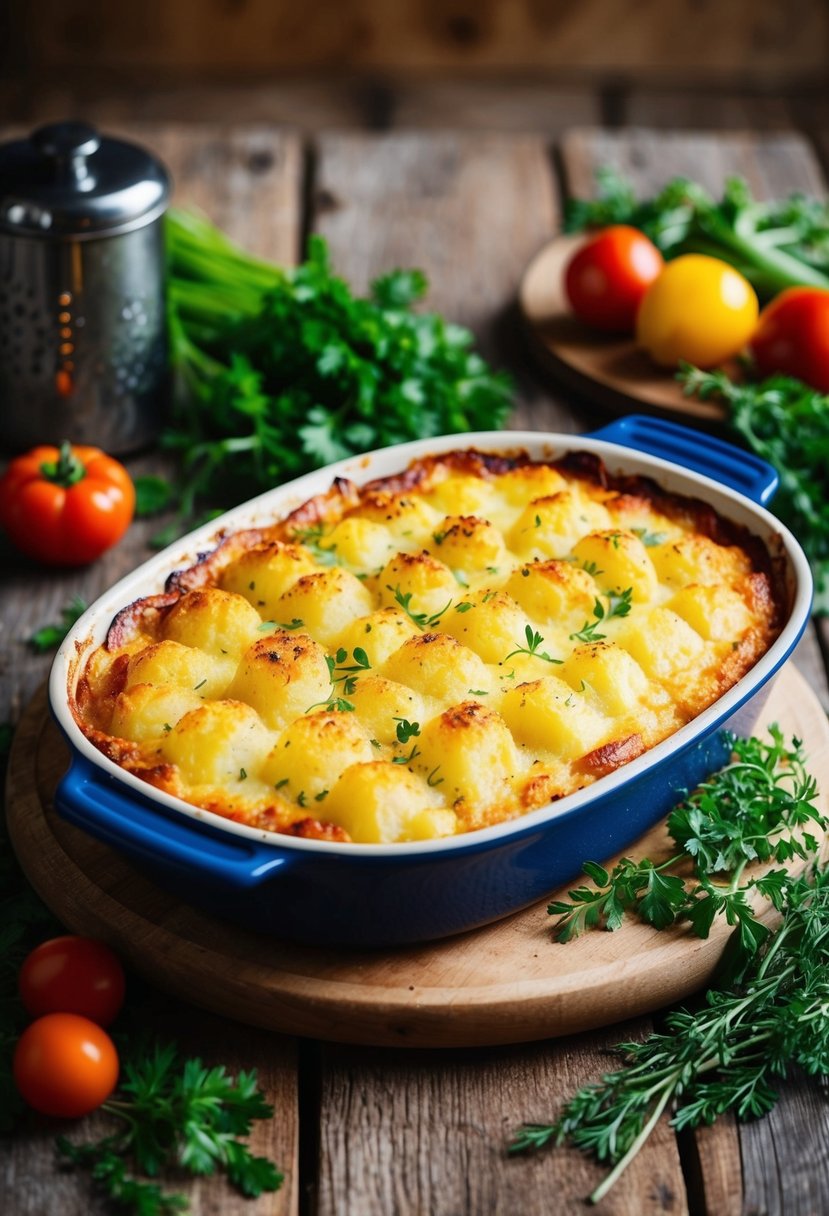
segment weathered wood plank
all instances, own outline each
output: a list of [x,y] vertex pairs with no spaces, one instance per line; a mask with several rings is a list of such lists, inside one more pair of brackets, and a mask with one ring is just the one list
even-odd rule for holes
[[625,0],[583,0],[579,5],[493,0],[448,4],[408,0],[392,4],[376,0],[340,0],[334,18],[331,7],[318,4],[301,13],[287,0],[179,0],[176,4],[147,0],[140,6],[114,6],[103,0],[46,0],[27,6],[18,0],[13,5],[29,18],[21,29],[33,64],[47,68],[141,65],[147,70],[169,68],[194,74],[366,66],[398,70],[578,70],[594,79],[603,73],[683,77],[690,84],[739,76],[761,81],[786,79],[825,71],[826,9],[812,0],[792,0],[786,7],[773,0],[729,0],[727,7],[705,0],[653,0],[640,6]]
[[[154,148],[168,163],[176,180],[176,201],[201,206],[236,239],[264,257],[290,262],[297,257],[301,222],[302,152],[298,139],[263,129],[141,127],[129,124],[122,131]],[[295,1046],[293,1041],[247,1029],[241,1035],[219,1019],[171,1005],[171,1022],[164,1027],[181,1038],[185,1050],[235,1070],[256,1067],[263,1087],[276,1108],[276,1117],[257,1126],[252,1142],[256,1151],[274,1158],[287,1174],[283,1190],[252,1203],[237,1195],[221,1181],[174,1182],[187,1194],[193,1216],[222,1211],[230,1216],[295,1216],[299,1201],[297,1160],[298,1126]],[[52,656],[35,656],[24,641],[38,625],[59,619],[61,607],[76,593],[89,602],[149,555],[148,540],[163,520],[136,521],[122,543],[84,571],[45,570],[25,561],[0,542],[0,721],[14,720],[47,673]],[[63,1216],[86,1216],[106,1210],[101,1200],[92,1200],[87,1177],[57,1171],[53,1149],[54,1127],[41,1126],[7,1145],[0,1182],[0,1210],[34,1216],[57,1211]],[[144,456],[127,462],[133,475],[159,468],[159,456]],[[95,1119],[83,1123],[82,1135],[95,1135]],[[150,1019],[157,1029],[164,1018],[162,1011]]]
[[[741,174],[760,197],[775,197],[797,190],[821,196],[825,191],[824,179],[812,146],[802,137],[790,134],[759,135],[747,133],[715,134],[664,132],[632,129],[619,132],[572,132],[562,142],[562,158],[567,187],[571,194],[586,195],[593,192],[595,167],[609,164],[626,174],[640,194],[651,193],[674,174],[689,175],[716,192],[728,175]],[[829,1135],[829,1115],[816,1090],[802,1085],[784,1086],[778,1109],[764,1121],[742,1125],[725,1122],[698,1134],[696,1150],[703,1189],[702,1210],[711,1214],[747,1212],[803,1213],[829,1210],[829,1188],[823,1147]],[[829,692],[816,629],[812,623],[795,653],[794,661],[827,706]],[[735,1164],[742,1159],[742,1186],[738,1194]],[[827,627],[820,625],[825,640]]]
[[[178,1006],[175,1011],[150,1007],[146,1015],[160,1036],[177,1040],[188,1057],[199,1056],[207,1066],[224,1065],[233,1076],[256,1065],[260,1089],[276,1111],[273,1119],[256,1121],[248,1142],[252,1152],[271,1159],[285,1176],[281,1189],[252,1201],[241,1195],[222,1178],[192,1178],[183,1171],[170,1171],[161,1182],[165,1189],[186,1193],[191,1216],[208,1216],[221,1211],[222,1216],[294,1216],[298,1209],[298,1111],[295,1041],[246,1027],[243,1034],[230,1031],[227,1022],[199,1010],[197,1017]],[[44,1216],[49,1212],[65,1216],[97,1216],[112,1211],[84,1171],[60,1169],[53,1141],[59,1133],[80,1144],[113,1132],[113,1118],[102,1114],[72,1123],[33,1117],[17,1135],[4,1142],[3,1163],[0,1173],[0,1208],[15,1216]]]
[[776,130],[794,127],[792,99],[780,91],[743,90],[731,86],[704,89],[684,88],[669,85],[658,88],[635,87],[627,91],[623,90],[620,100],[620,116],[622,125],[677,130],[745,130],[762,131]]
[[622,131],[583,130],[569,132],[562,141],[562,160],[568,194],[585,196],[595,192],[595,168],[608,165],[623,173],[640,193],[651,193],[675,175],[691,176],[711,191],[719,192],[727,176],[742,175],[759,196],[769,198],[784,195],[796,189],[819,195],[826,188],[816,155],[804,137],[791,133],[758,134],[753,132],[708,133],[699,131],[661,132],[648,129],[628,128]]
[[829,1211],[829,1157],[826,1146],[829,1141],[829,1116],[826,1099],[826,1086],[800,1076],[780,1085],[780,1103],[767,1117],[740,1126],[740,1149],[743,1166],[744,1188],[744,1213],[762,1213],[766,1216],[815,1216]]
[[[41,88],[19,88],[11,93],[9,111],[15,119],[29,123],[55,121],[71,115],[91,121],[105,129],[114,124],[149,122],[214,124],[261,124],[305,132],[323,129],[372,128],[379,122],[377,98],[382,85],[372,76],[304,74],[300,77],[261,75],[207,84],[172,72],[154,81],[153,89],[147,89],[145,70],[116,73],[62,73],[57,77],[51,75]],[[590,115],[580,117],[582,123],[594,120]]]
[[401,78],[394,81],[391,90],[392,101],[389,122],[392,129],[492,131],[541,134],[548,137],[557,136],[569,128],[599,122],[601,105],[598,88],[555,85],[547,79],[532,80],[522,76],[481,80],[449,78]]
[[418,266],[426,272],[432,285],[425,306],[472,328],[486,357],[496,365],[507,366],[517,377],[520,406],[513,420],[515,425],[568,430],[580,429],[573,412],[546,398],[528,374],[523,338],[514,303],[517,285],[525,265],[559,222],[550,159],[544,141],[538,137],[448,133],[422,134],[404,132],[390,136],[324,136],[319,142],[315,187],[312,202],[312,225],[330,241],[335,267],[362,291],[377,274],[396,266]]
[[[585,1211],[584,1199],[603,1177],[603,1171],[578,1151],[568,1148],[509,1158],[505,1146],[520,1122],[544,1122],[553,1117],[564,1100],[582,1084],[595,1079],[611,1065],[603,1051],[622,1039],[636,1037],[647,1029],[639,1022],[559,1042],[481,1052],[423,1053],[324,1048],[322,1054],[322,1107],[316,1216],[386,1216],[390,1213],[427,1213],[431,1216],[479,1216],[483,1213],[519,1213],[523,1216],[578,1216]],[[688,1211],[674,1135],[664,1122],[641,1154],[596,1211],[605,1216],[651,1216]]]

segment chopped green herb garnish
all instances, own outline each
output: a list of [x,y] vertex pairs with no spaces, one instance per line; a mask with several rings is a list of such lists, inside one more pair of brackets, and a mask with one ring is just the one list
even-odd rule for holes
[[614,618],[622,618],[628,615],[631,610],[632,587],[619,593],[611,592],[607,595],[608,605],[606,609],[598,597],[595,601],[592,621],[586,621],[581,630],[570,635],[570,639],[586,643],[600,641],[604,639],[606,635],[598,631],[599,625]]
[[420,727],[418,722],[410,722],[406,719],[396,717],[392,719],[397,723],[396,731],[396,735],[399,742],[404,745],[408,742],[410,738],[420,735]]
[[451,598],[443,608],[434,614],[420,613],[415,613],[411,611],[409,606],[412,598],[412,592],[403,593],[398,583],[394,588],[387,584],[387,589],[393,593],[396,602],[418,627],[425,630],[435,626],[453,602]]
[[525,628],[526,646],[518,647],[509,653],[502,662],[506,663],[514,654],[526,654],[554,664],[560,664],[563,660],[555,659],[546,652],[539,649],[545,638],[528,624]]

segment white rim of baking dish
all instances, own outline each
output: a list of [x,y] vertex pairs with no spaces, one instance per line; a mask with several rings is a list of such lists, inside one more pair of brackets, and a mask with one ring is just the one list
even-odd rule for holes
[[[52,709],[72,748],[107,776],[154,803],[241,838],[292,851],[362,857],[402,857],[480,848],[536,830],[621,787],[707,733],[712,723],[726,719],[763,684],[792,652],[809,618],[812,599],[812,578],[807,559],[794,535],[769,511],[722,483],[661,457],[613,441],[575,434],[528,431],[487,431],[444,435],[379,449],[345,459],[262,493],[179,539],[122,578],[93,603],[70,630],[57,652],[49,678],[49,696]],[[612,473],[651,475],[664,490],[705,500],[727,519],[758,533],[773,554],[782,553],[787,561],[786,579],[791,599],[789,618],[769,650],[732,688],[690,722],[633,761],[580,790],[505,822],[449,837],[392,844],[343,843],[293,837],[239,823],[189,803],[138,778],[101,753],[84,735],[69,709],[68,691],[70,675],[76,679],[83,663],[76,661],[102,643],[115,613],[139,597],[160,591],[168,574],[194,562],[200,552],[210,551],[227,532],[274,522],[311,497],[328,489],[334,477],[349,478],[358,484],[400,472],[414,459],[470,448],[509,456],[524,451],[533,459],[559,459],[572,450],[596,453]]]

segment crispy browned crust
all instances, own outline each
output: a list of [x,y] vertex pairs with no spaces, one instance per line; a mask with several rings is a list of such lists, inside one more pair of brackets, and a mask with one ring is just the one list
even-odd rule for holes
[[594,777],[599,777],[607,774],[637,758],[646,750],[641,735],[634,733],[622,739],[611,741],[589,752],[578,761],[574,767]]
[[139,633],[153,634],[166,612],[185,592],[214,583],[223,569],[248,550],[273,540],[292,541],[297,534],[323,523],[332,524],[353,511],[372,503],[392,502],[399,494],[416,489],[424,491],[452,472],[488,478],[533,464],[543,464],[629,499],[632,503],[644,500],[670,518],[687,520],[698,531],[719,544],[739,546],[748,556],[756,572],[767,577],[765,593],[758,582],[758,594],[766,594],[773,611],[772,628],[780,628],[787,600],[780,566],[771,557],[763,542],[746,528],[725,519],[702,500],[670,493],[648,477],[611,474],[602,460],[593,453],[573,450],[558,460],[535,461],[522,449],[506,454],[483,453],[474,449],[462,449],[419,459],[398,474],[376,479],[359,487],[347,479],[336,478],[326,493],[314,496],[268,528],[248,529],[222,536],[215,548],[200,554],[191,566],[174,572],[167,579],[164,593],[140,598],[120,611],[112,621],[105,646],[116,651]]

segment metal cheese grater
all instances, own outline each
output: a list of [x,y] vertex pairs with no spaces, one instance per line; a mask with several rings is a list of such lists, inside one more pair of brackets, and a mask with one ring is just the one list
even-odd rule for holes
[[118,454],[144,446],[156,436],[163,416],[168,375],[164,295],[163,215],[171,190],[170,176],[161,162],[138,145],[100,135],[94,127],[81,122],[62,122],[38,128],[31,137],[0,145],[0,444],[13,451],[43,442],[91,443]]

